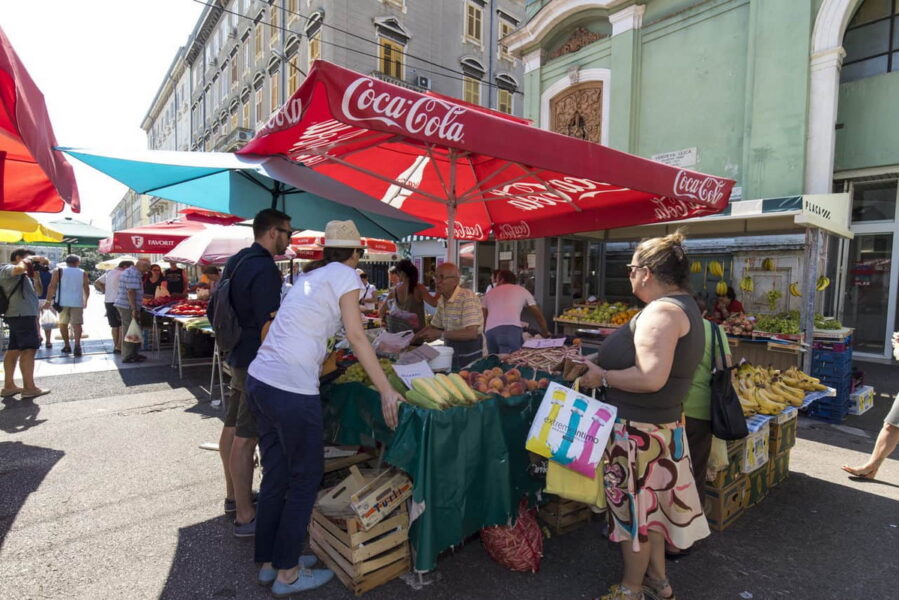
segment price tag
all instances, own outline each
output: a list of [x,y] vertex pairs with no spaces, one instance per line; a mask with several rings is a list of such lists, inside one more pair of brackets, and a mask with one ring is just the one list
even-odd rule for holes
[[427,362],[422,361],[415,363],[402,365],[394,363],[393,368],[398,377],[411,389],[412,387],[411,381],[415,378],[422,377],[433,377],[434,374]]
[[533,338],[523,342],[523,347],[530,348],[547,348],[560,347],[564,346],[565,340],[567,338],[557,338],[541,339]]

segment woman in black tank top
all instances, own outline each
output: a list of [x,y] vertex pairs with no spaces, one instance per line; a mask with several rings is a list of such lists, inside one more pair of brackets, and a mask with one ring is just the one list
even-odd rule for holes
[[618,408],[614,432],[603,460],[611,540],[621,543],[625,567],[622,582],[612,587],[604,600],[642,599],[644,590],[661,599],[675,598],[665,573],[665,541],[682,550],[710,534],[693,477],[682,417],[682,405],[704,350],[705,342],[701,314],[688,289],[689,263],[683,247],[684,235],[678,233],[645,241],[638,245],[627,270],[634,295],[648,305],[602,344],[597,365],[588,362],[588,373],[580,380],[584,386],[606,389],[606,401]]

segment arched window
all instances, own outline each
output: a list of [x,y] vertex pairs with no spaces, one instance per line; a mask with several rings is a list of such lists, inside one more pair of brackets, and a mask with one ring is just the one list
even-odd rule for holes
[[843,46],[846,53],[841,72],[841,83],[899,70],[899,0],[865,0],[856,11],[847,28],[843,41]]

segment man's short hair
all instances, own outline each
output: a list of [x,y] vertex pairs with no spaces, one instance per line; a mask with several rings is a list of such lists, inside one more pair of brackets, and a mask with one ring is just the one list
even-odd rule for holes
[[275,209],[269,208],[261,211],[256,214],[253,221],[253,228],[254,238],[258,239],[269,230],[285,222],[289,222],[291,219],[290,215]]
[[128,268],[134,265],[134,261],[128,260],[119,261],[118,268],[123,269]]
[[78,265],[80,262],[80,257],[76,255],[72,254],[69,254],[65,259],[65,263],[68,265]]
[[29,256],[33,256],[34,252],[26,248],[20,248],[13,251],[10,255],[10,261],[16,261]]

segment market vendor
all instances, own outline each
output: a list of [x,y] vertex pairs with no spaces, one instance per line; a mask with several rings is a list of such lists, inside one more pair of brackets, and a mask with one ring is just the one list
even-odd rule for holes
[[486,321],[485,332],[489,353],[494,354],[508,354],[521,348],[523,343],[523,330],[521,324],[521,312],[527,308],[539,326],[541,335],[545,338],[550,337],[547,323],[533,295],[525,288],[517,284],[517,276],[509,270],[498,270],[494,276],[494,287],[483,296],[482,303]]
[[721,323],[732,314],[743,313],[744,309],[742,303],[737,300],[734,288],[728,285],[726,294],[717,296],[717,300],[712,315],[711,320]]
[[159,288],[166,289],[165,279],[162,272],[162,268],[158,264],[153,264],[148,271],[143,274],[143,294],[145,298],[154,298]]
[[178,267],[177,263],[173,261],[169,261],[169,268],[163,273],[166,283],[167,289],[170,295],[175,298],[186,298],[189,285],[188,277],[185,269]]
[[451,370],[455,371],[483,356],[483,329],[484,319],[480,302],[474,291],[459,286],[461,276],[458,267],[452,263],[443,263],[436,270],[436,286],[440,296],[436,312],[431,320],[431,324],[417,333],[413,339],[413,343],[419,340],[430,341],[443,338],[445,344],[454,350]]

